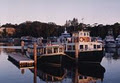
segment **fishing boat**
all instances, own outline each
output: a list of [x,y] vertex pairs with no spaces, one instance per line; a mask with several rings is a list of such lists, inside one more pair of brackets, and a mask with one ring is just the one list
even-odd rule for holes
[[116,43],[114,37],[111,35],[109,35],[105,37],[105,47],[109,47],[114,48],[116,47]]
[[120,35],[118,35],[116,39],[116,46],[119,47],[120,47]]
[[35,38],[31,36],[22,36],[20,40],[20,41],[24,41],[25,46],[29,46],[27,45],[32,44],[37,41],[36,38]]
[[108,48],[115,48],[116,46],[116,42],[113,35],[113,30],[111,28],[109,31],[108,29],[108,34],[105,38],[104,40],[105,44],[105,47]]
[[[48,64],[53,63],[59,63],[60,59],[61,56],[64,55],[64,46],[63,45],[55,44],[44,44],[46,45],[37,46],[37,58],[40,63],[50,63]],[[33,59],[34,57],[34,49],[33,45],[29,45],[27,48],[26,55],[31,58]]]
[[[101,42],[93,41],[92,41],[90,36],[90,32],[86,30],[82,30],[80,31],[74,32],[72,33],[72,37],[67,37],[65,40],[67,40],[63,42],[65,43],[61,42],[63,45],[64,43],[65,49],[65,53],[69,56],[73,58],[75,58],[75,55],[76,49],[75,49],[77,46],[78,50],[78,60],[81,62],[93,62],[91,63],[96,62],[94,63],[98,62],[102,62],[101,61],[103,57],[102,43]],[[60,38],[59,40],[62,40],[60,39],[64,40],[65,39]]]

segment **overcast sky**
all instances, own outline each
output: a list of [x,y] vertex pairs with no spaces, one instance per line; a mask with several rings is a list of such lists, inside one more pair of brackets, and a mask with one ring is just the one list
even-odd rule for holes
[[77,18],[78,18],[79,22],[82,22],[81,19],[84,18],[84,23],[91,24],[95,23],[102,24],[113,24],[117,22],[120,22],[120,0],[0,0],[0,23],[2,24],[9,23],[13,23],[13,24],[17,23],[18,24],[27,21],[33,21],[50,22],[55,22],[56,24],[63,25],[65,24],[65,21],[70,19],[71,21],[74,17]]

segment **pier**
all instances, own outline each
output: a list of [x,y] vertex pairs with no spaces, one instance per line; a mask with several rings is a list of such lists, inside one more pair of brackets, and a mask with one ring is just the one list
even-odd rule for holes
[[8,53],[8,58],[13,62],[20,67],[30,67],[34,66],[34,60],[33,60],[29,58],[28,58],[20,53],[10,53],[9,55]]

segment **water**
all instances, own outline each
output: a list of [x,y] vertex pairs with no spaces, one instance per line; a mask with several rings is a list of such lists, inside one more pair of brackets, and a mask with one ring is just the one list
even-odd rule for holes
[[14,64],[10,61],[8,59],[8,52],[12,52],[16,50],[9,50],[1,49],[0,56],[0,82],[3,83],[47,83],[51,82],[58,83],[119,83],[120,81],[120,58],[119,60],[120,53],[120,49],[106,49],[105,56],[104,58],[103,56],[102,62],[99,64],[80,64],[77,66],[75,66],[71,64],[66,65],[62,64],[61,66],[57,66],[43,65],[39,65],[37,66],[39,67],[30,69],[28,68],[22,68],[24,69],[19,68]]

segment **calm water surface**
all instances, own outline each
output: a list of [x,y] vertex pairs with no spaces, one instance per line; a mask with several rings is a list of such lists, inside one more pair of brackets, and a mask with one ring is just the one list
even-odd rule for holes
[[[120,58],[119,60],[120,50],[118,49],[106,49],[106,52],[104,53],[105,57],[102,60],[101,64],[80,64],[77,66],[72,66],[71,64],[66,66],[58,66],[42,65],[42,66],[40,65],[36,68],[30,68],[32,69],[26,68],[19,68],[14,64],[10,61],[8,59],[8,52],[12,52],[10,51],[12,50],[8,51],[4,49],[1,49],[0,54],[0,83],[47,83],[51,82],[58,83],[120,83]],[[36,73],[33,71],[37,70],[37,72]]]

